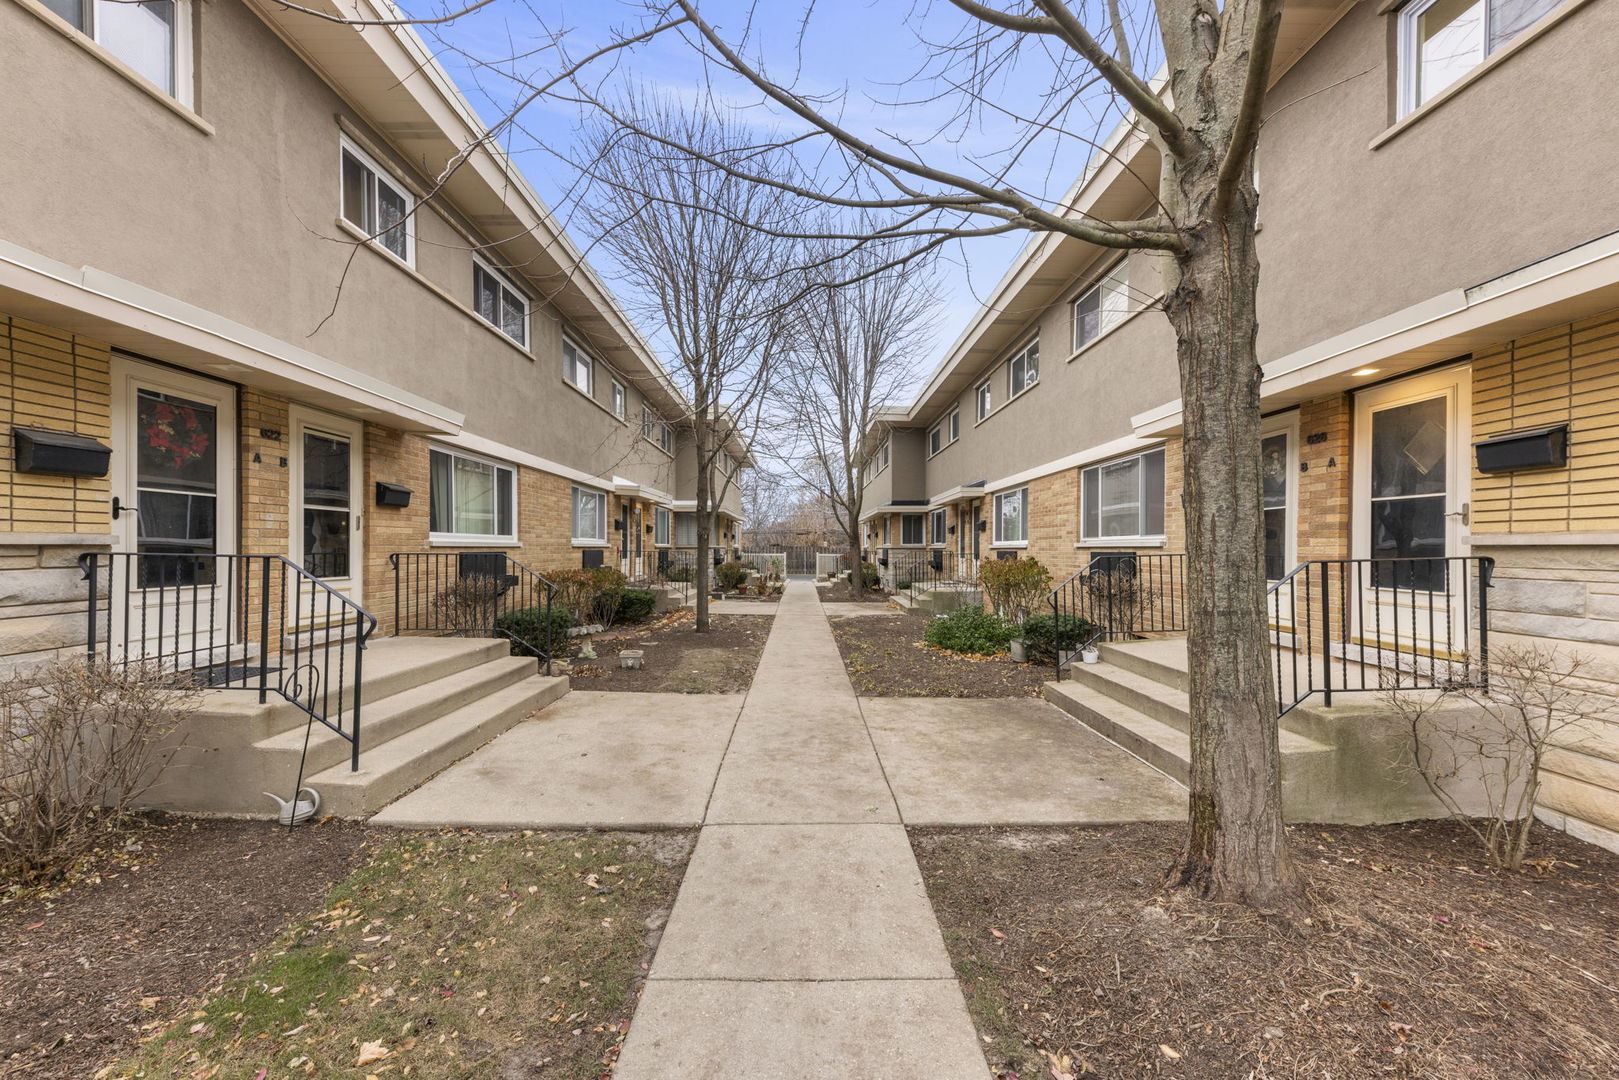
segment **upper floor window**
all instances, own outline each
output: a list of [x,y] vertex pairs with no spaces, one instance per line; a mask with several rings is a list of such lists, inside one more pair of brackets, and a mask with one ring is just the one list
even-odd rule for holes
[[1027,513],[1028,489],[1024,487],[994,495],[994,544],[1026,543],[1028,539],[1028,526]]
[[342,217],[372,238],[373,242],[408,264],[413,261],[413,230],[409,198],[370,157],[345,142],[341,149]]
[[1427,103],[1560,4],[1564,0],[1414,0],[1399,12],[1400,112],[1402,116]]
[[1123,320],[1128,311],[1128,291],[1125,260],[1119,260],[1101,280],[1082,294],[1073,304],[1074,347],[1076,351],[1097,338]]
[[627,394],[625,386],[615,378],[611,380],[611,393],[612,411],[615,416],[621,419],[627,418]]
[[474,309],[480,317],[520,344],[526,344],[527,302],[498,275],[479,261],[475,261],[473,270],[474,288]]
[[592,396],[593,374],[593,360],[569,340],[564,337],[563,346],[563,375],[565,380],[588,396]]
[[43,0],[44,6],[103,47],[139,75],[184,104],[190,106],[192,73],[189,43],[190,9],[186,0],[148,0],[132,3],[121,0]]
[[438,537],[515,540],[515,470],[509,466],[444,450],[432,449],[430,455],[429,497],[430,509],[430,532]]
[[603,492],[576,486],[572,490],[572,537],[575,541],[599,543],[607,543],[607,498]]
[[917,546],[923,544],[924,530],[924,520],[922,514],[903,514],[901,518],[901,546]]
[[950,415],[930,430],[928,436],[928,451],[930,456],[938,453],[946,446],[955,441],[959,436],[959,411],[952,411]]
[[642,415],[642,436],[656,444],[665,452],[672,455],[674,451],[674,431],[672,426],[657,415],[650,406],[644,405]]
[[1081,538],[1115,541],[1127,538],[1158,538],[1164,535],[1165,506],[1164,451],[1161,448],[1084,469],[1082,476]]
[[879,459],[878,470],[880,471],[889,465],[891,449],[891,441],[885,441],[879,452]]
[[985,420],[992,409],[992,386],[990,381],[986,380],[976,391],[976,416],[979,421]]
[[950,415],[947,422],[948,436],[948,442],[955,442],[959,437],[960,430],[959,419],[959,410],[953,410]]
[[1014,397],[1036,383],[1039,377],[1038,341],[1037,339],[1012,358],[1008,365],[1009,390],[1008,397]]

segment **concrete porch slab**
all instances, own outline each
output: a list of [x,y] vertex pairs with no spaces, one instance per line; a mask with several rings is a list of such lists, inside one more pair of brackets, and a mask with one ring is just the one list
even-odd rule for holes
[[703,830],[651,970],[651,979],[697,979],[784,980],[950,978],[954,974],[902,825],[806,825],[710,826]]
[[815,982],[649,981],[614,1075],[617,1080],[885,1080],[984,1080],[988,1072],[957,982],[953,979]]
[[574,691],[375,815],[372,821],[383,825],[421,827],[460,826],[495,828],[659,828],[699,826],[743,698],[739,695],[695,695]]
[[860,701],[872,738],[905,822],[910,825],[993,825],[1094,824],[1177,819],[1186,815],[1186,790],[1166,776],[1092,732],[1046,702],[1036,699],[867,698]]

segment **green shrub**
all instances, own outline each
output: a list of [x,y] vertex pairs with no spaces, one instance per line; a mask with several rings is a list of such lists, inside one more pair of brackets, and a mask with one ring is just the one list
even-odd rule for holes
[[623,591],[617,612],[616,621],[622,623],[640,622],[652,615],[656,607],[657,595],[648,590],[629,588]]
[[518,609],[502,614],[495,619],[495,631],[511,639],[511,653],[518,656],[541,656],[547,649],[554,653],[567,636],[567,630],[574,624],[568,608],[554,604],[550,611],[551,623],[549,635],[546,628],[545,609],[538,607]]
[[1031,659],[1053,660],[1059,649],[1073,651],[1096,630],[1095,626],[1077,615],[1061,615],[1043,614],[1029,617],[1022,625],[1021,635],[1025,642],[1026,655]]
[[999,617],[974,607],[965,607],[930,622],[923,638],[929,645],[955,652],[983,655],[990,655],[1004,651],[1008,643],[1015,635],[1015,628]]
[[748,567],[740,561],[733,560],[722,563],[714,569],[715,578],[720,588],[726,591],[733,591],[737,589],[747,580],[748,572]]
[[913,584],[909,578],[902,578],[895,581],[895,590],[901,592],[909,590]]
[[556,588],[553,605],[567,609],[573,621],[571,625],[584,625],[595,623],[610,625],[613,621],[627,581],[624,574],[611,567],[568,568],[545,571],[544,575]]
[[[880,582],[880,572],[877,566],[870,562],[862,562],[860,566],[860,572],[859,576],[862,582],[862,587],[866,589],[876,588]],[[853,574],[850,581],[853,583]]]

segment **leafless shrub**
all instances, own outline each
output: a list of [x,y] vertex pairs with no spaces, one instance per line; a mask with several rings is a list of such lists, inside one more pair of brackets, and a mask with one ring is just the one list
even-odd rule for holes
[[155,781],[175,749],[164,742],[196,707],[201,692],[153,664],[118,665],[72,658],[36,666],[0,679],[0,878],[26,880],[46,875],[91,847],[98,835],[117,824],[134,801]]
[[492,576],[469,576],[458,580],[437,594],[430,603],[441,629],[455,632],[459,635],[486,633],[493,627],[497,603],[507,587],[500,579]]
[[[1582,655],[1562,653],[1548,645],[1501,646],[1491,652],[1482,685],[1453,685],[1428,693],[1415,694],[1386,685],[1381,697],[1408,725],[1413,767],[1453,819],[1465,826],[1479,840],[1491,865],[1513,870],[1522,868],[1539,798],[1543,758],[1564,734],[1619,720],[1619,701],[1592,691],[1581,673],[1588,661]],[[1474,815],[1469,808],[1482,804],[1483,814]]]
[[1147,615],[1158,605],[1159,593],[1134,567],[1119,566],[1113,569],[1096,569],[1082,579],[1087,611],[1081,612],[1091,622],[1112,631],[1123,632],[1149,629]]

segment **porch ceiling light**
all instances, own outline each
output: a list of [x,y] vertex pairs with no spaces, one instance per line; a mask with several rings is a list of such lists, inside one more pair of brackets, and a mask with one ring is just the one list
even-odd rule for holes
[[1350,372],[1351,377],[1364,377],[1378,373],[1381,369],[1372,367],[1367,367]]

